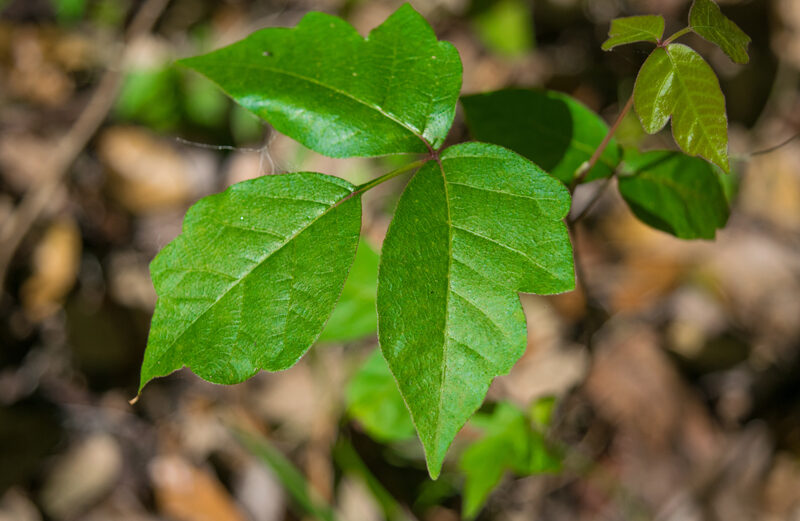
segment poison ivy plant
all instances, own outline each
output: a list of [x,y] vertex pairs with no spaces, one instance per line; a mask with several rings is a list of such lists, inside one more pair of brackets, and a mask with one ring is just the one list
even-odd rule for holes
[[272,176],[242,183],[198,203],[187,214],[183,233],[160,253],[151,267],[158,298],[143,366],[141,384],[187,365],[203,378],[220,383],[238,383],[261,369],[278,370],[292,366],[319,336],[336,303],[356,254],[362,193],[391,177],[419,168],[401,198],[383,248],[377,296],[381,347],[421,436],[431,476],[437,477],[450,441],[483,400],[492,378],[509,370],[526,348],[525,320],[516,292],[554,293],[573,289],[572,249],[563,222],[571,201],[566,188],[525,158],[495,145],[471,143],[440,150],[453,119],[461,78],[461,65],[454,47],[438,40],[423,18],[406,4],[364,39],[341,19],[317,13],[307,14],[295,29],[262,29],[237,44],[182,62],[213,80],[237,102],[312,149],[335,157],[426,152],[426,157],[359,187],[315,172]]
[[[417,154],[406,165],[358,186],[332,176],[308,172],[268,176],[240,183],[195,204],[186,215],[182,233],[156,257],[150,268],[158,298],[142,369],[140,391],[148,381],[186,366],[208,381],[230,384],[243,381],[261,370],[278,371],[292,366],[318,338],[341,341],[374,330],[376,304],[380,347],[347,388],[349,412],[377,437],[388,441],[417,431],[431,477],[438,477],[451,441],[482,403],[493,378],[508,372],[527,347],[526,324],[518,293],[552,294],[574,289],[572,250],[564,220],[570,208],[570,191],[581,182],[616,175],[622,154],[612,137],[618,123],[608,128],[596,114],[566,95],[543,91],[513,90],[466,97],[464,105],[472,135],[486,141],[443,146],[453,120],[461,83],[461,64],[455,47],[439,40],[424,19],[406,4],[364,38],[342,19],[319,13],[306,15],[295,28],[264,28],[236,44],[181,62],[211,79],[237,103],[311,149],[335,157]],[[655,41],[658,46],[642,68],[634,90],[635,107],[647,131],[656,132],[671,118],[678,146],[728,169],[727,124],[722,96],[713,70],[690,48],[662,39],[663,19],[649,17],[613,23],[610,47],[634,41]],[[630,156],[619,186],[635,213],[649,223],[682,237],[707,237],[724,224],[728,204],[715,171],[701,160],[666,152]],[[382,182],[414,171],[398,202],[379,257],[359,242],[362,196]],[[519,414],[499,406],[490,437],[472,453],[490,452],[500,439],[518,440]],[[741,50],[740,42],[712,9],[695,4],[706,25],[694,27],[725,48]],[[480,504],[508,460],[476,481],[476,465],[465,454],[471,510]],[[518,455],[509,467],[521,474],[551,463]],[[533,436],[523,428],[525,455],[534,454]],[[702,209],[684,209],[682,205],[704,205]]]
[[644,129],[651,134],[660,131],[672,117],[672,132],[678,146],[687,154],[702,157],[726,171],[730,170],[728,154],[727,119],[725,108],[725,99],[716,76],[711,68],[702,57],[688,46],[671,42],[691,31],[716,44],[734,61],[745,64],[748,60],[747,47],[750,40],[735,24],[722,14],[718,6],[711,0],[695,0],[690,11],[688,26],[663,41],[663,18],[650,16],[613,19],[608,39],[602,49],[609,50],[618,45],[644,41],[655,42],[657,46],[644,63],[637,77],[633,95],[635,108]]

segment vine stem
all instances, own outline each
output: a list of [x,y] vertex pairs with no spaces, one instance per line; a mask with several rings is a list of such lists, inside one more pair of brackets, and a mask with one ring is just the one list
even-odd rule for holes
[[603,140],[594,152],[590,159],[579,168],[578,172],[569,187],[570,192],[574,192],[575,188],[583,181],[595,165],[607,147],[622,121],[632,107],[634,99],[633,94],[631,95]]
[[692,31],[691,27],[685,27],[675,33],[659,44],[659,47],[663,47],[671,43],[675,40],[684,35]]
[[402,174],[420,167],[430,160],[430,156],[417,161],[404,165],[373,180],[358,186],[354,192],[355,193],[360,193],[371,189]]

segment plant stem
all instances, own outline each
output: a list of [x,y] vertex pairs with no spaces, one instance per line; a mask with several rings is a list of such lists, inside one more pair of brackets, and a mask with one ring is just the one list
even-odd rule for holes
[[658,46],[662,47],[669,44],[678,38],[692,31],[691,27],[685,27],[672,35],[664,41]]
[[620,125],[622,121],[633,105],[633,93],[630,97],[606,135],[602,142],[594,152],[588,162],[582,165],[569,187],[572,193],[576,186],[582,182],[595,165],[607,147],[611,139]]
[[427,157],[426,158],[404,165],[373,180],[358,186],[354,193],[360,193],[371,189],[406,172],[419,168],[431,158]]

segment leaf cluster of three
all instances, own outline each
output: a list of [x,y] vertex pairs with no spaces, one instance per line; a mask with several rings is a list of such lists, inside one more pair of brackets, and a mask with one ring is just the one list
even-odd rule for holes
[[[555,177],[571,179],[574,169],[552,177],[526,158],[498,145],[470,142],[441,150],[453,120],[461,83],[461,64],[454,46],[438,41],[425,20],[406,4],[364,39],[341,19],[318,13],[309,14],[294,28],[265,29],[232,46],[182,62],[210,78],[241,105],[265,119],[278,130],[318,152],[334,157],[423,154],[427,160],[405,187],[382,248],[377,302],[380,347],[419,432],[431,476],[437,477],[450,441],[482,402],[492,378],[508,371],[525,350],[527,326],[516,292],[553,293],[571,290],[574,285],[571,247],[563,220],[570,207],[569,191]],[[186,366],[209,382],[239,383],[263,369],[274,371],[290,368],[318,338],[338,299],[356,253],[361,225],[361,198],[366,189],[325,174],[307,172],[264,177],[234,185],[225,192],[201,200],[187,212],[183,233],[160,253],[150,266],[158,298],[142,370],[141,385]],[[592,152],[579,149],[568,163]],[[568,110],[587,110],[571,101]],[[612,157],[608,169],[613,170],[620,158]]]
[[[270,122],[278,130],[318,152],[336,157],[421,153],[427,157],[402,194],[382,249],[377,302],[381,348],[409,409],[426,452],[430,473],[438,476],[446,451],[456,434],[482,402],[492,378],[509,370],[526,348],[526,323],[517,292],[555,293],[574,287],[571,244],[563,220],[570,207],[569,193],[560,182],[520,155],[496,145],[470,142],[440,150],[453,120],[461,84],[461,62],[454,46],[438,40],[426,21],[406,4],[364,39],[342,19],[311,12],[295,28],[262,30],[236,44],[182,63],[208,76],[240,104]],[[275,371],[291,367],[317,339],[338,299],[356,252],[361,224],[362,189],[338,178],[318,173],[295,173],[248,180],[200,201],[187,212],[182,234],[162,250],[150,266],[158,298],[142,371],[141,384],[187,365],[202,378],[219,383],[239,383],[263,369]]]

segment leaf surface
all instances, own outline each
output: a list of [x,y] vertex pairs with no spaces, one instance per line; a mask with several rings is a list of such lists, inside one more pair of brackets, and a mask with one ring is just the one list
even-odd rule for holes
[[659,15],[647,15],[643,16],[635,16],[612,19],[607,40],[602,44],[601,48],[607,52],[617,46],[627,44],[639,42],[649,42],[658,43],[663,36],[665,22],[663,17]]
[[386,442],[408,439],[414,436],[414,426],[399,390],[380,349],[376,349],[358,371],[348,385],[346,391],[346,398],[350,415],[354,417],[374,439]]
[[377,328],[376,298],[379,255],[367,241],[361,240],[341,296],[322,333],[319,338],[319,342],[346,342],[355,340],[374,333]]
[[270,28],[257,31],[241,41],[205,55],[181,60],[183,64],[209,77],[237,102],[272,124],[276,129],[318,152],[333,157],[371,156],[401,153],[423,153],[442,144],[452,123],[461,83],[461,62],[456,50],[450,43],[437,41],[431,26],[406,3],[364,39],[348,23],[337,17],[315,12],[307,14],[295,28]]
[[463,453],[458,465],[466,477],[463,492],[463,511],[466,518],[471,519],[477,515],[492,491],[499,483],[505,473],[510,470],[521,476],[538,473],[557,472],[561,469],[561,459],[558,453],[548,446],[541,432],[532,429],[529,419],[515,406],[507,402],[500,402],[491,415],[477,414],[470,424],[484,431],[484,436],[469,446]]
[[[461,99],[471,134],[479,140],[504,146],[526,157],[543,169],[566,184],[570,183],[579,167],[588,160],[607,134],[608,128],[603,120],[580,102],[564,94],[552,91],[515,89],[509,89],[489,93],[466,96]],[[609,176],[621,159],[620,147],[613,139],[587,177],[587,181]]]
[[356,252],[361,222],[361,204],[353,185],[339,178],[313,173],[298,173],[262,177],[234,185],[224,192],[204,198],[187,211],[182,233],[161,251],[151,264],[151,274],[158,297],[142,368],[140,389],[150,380],[187,366],[200,377],[215,383],[234,384],[249,378],[261,369],[276,371],[291,367],[316,339],[335,305]]
[[729,205],[719,177],[723,174],[710,164],[701,159],[670,151],[654,151],[625,157],[625,170],[631,174],[620,176],[618,186],[621,194],[633,212],[639,219],[653,227],[684,239],[694,239],[698,238],[713,239],[717,229],[725,227],[729,214]]
[[734,62],[744,64],[749,62],[748,45],[752,39],[732,21],[723,14],[717,4],[711,0],[695,0],[692,5],[689,16],[689,25],[696,34],[720,47]]
[[446,452],[455,435],[482,402],[493,377],[507,373],[526,348],[526,321],[517,295],[519,291],[544,294],[568,291],[574,287],[572,250],[563,220],[570,207],[569,193],[562,184],[524,158],[502,147],[481,143],[466,143],[446,149],[439,162],[431,161],[419,170],[403,192],[385,240],[379,271],[378,294],[379,337],[382,350],[412,416],[424,448],[430,475],[437,478]]
[[642,66],[634,86],[634,102],[636,111],[645,130],[652,134],[661,130],[672,116],[672,132],[676,142],[683,151],[690,155],[701,156],[729,172],[727,125],[724,97],[715,74],[709,65],[693,49],[681,44],[670,44],[665,48],[656,48]]

